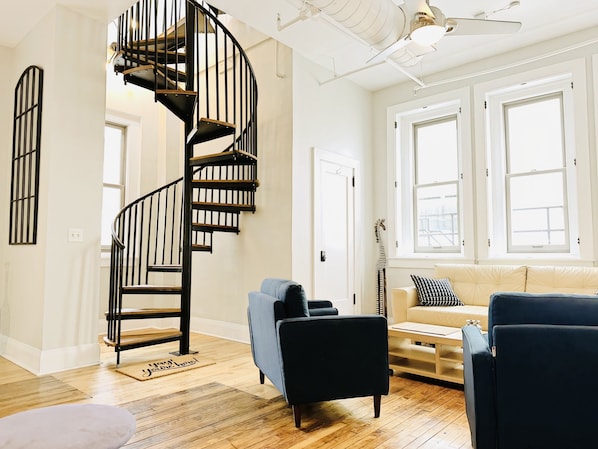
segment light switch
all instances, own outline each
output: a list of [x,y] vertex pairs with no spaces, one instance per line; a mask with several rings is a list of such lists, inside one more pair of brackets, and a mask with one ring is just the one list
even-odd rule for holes
[[69,228],[68,231],[68,241],[71,242],[82,242],[83,240],[83,230],[79,228]]

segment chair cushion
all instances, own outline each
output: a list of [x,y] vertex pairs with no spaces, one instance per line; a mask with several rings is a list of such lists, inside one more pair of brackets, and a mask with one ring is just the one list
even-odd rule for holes
[[418,299],[421,305],[426,306],[460,306],[464,305],[455,294],[448,279],[437,279],[427,278],[415,275],[410,275],[416,287]]

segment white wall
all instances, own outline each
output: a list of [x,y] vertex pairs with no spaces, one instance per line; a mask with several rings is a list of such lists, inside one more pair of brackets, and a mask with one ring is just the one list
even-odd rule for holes
[[292,208],[292,105],[294,101],[292,91],[292,67],[291,50],[268,38],[246,50],[256,76],[258,88],[258,178],[260,185],[256,194],[256,214],[243,213],[240,218],[240,234],[214,233],[213,238],[213,253],[197,253],[193,255],[192,316],[192,329],[239,340],[248,341],[246,308],[248,291],[259,289],[262,279],[266,277],[291,277],[292,230],[291,226]]
[[376,277],[374,224],[376,220],[371,199],[373,195],[373,159],[371,110],[373,94],[344,79],[320,86],[320,81],[330,79],[332,74],[294,52],[293,65],[293,269],[292,278],[303,285],[308,293],[313,292],[314,253],[313,216],[313,148],[325,150],[356,160],[360,165],[361,177],[355,181],[361,196],[357,199],[358,207],[356,223],[356,279],[357,296],[361,301],[361,311],[365,313],[375,313],[375,281]]
[[[99,362],[96,311],[98,306],[100,213],[103,148],[103,130],[105,95],[104,64],[106,49],[106,26],[58,5],[15,49],[10,83],[13,87],[23,70],[34,63],[44,69],[44,97],[42,127],[38,245],[10,246],[6,249],[5,268],[9,273],[6,291],[8,318],[3,317],[1,354],[36,373],[50,372]],[[83,229],[83,243],[67,242],[68,228]],[[4,203],[2,210],[9,210]]]
[[[389,188],[394,180],[390,178],[387,166],[387,152],[392,145],[393,132],[388,129],[387,109],[393,106],[460,88],[469,89],[471,101],[475,101],[475,87],[481,84],[562,63],[568,64],[581,59],[585,65],[587,86],[578,86],[578,90],[588,89],[587,102],[576,111],[579,120],[588,121],[588,135],[578,136],[577,145],[584,145],[583,154],[589,153],[588,167],[584,166],[582,171],[590,173],[591,179],[592,210],[582,211],[588,221],[597,214],[596,199],[596,130],[594,94],[597,88],[592,78],[594,71],[598,68],[592,65],[592,56],[598,54],[598,44],[582,45],[588,42],[595,42],[595,30],[586,30],[565,37],[545,42],[520,50],[459,67],[449,71],[424,78],[424,82],[432,87],[417,90],[417,98],[414,92],[415,84],[410,82],[384,89],[375,93],[373,110],[374,122],[375,173],[377,173],[374,198],[376,214],[383,216],[388,216]],[[434,263],[440,260],[430,257],[412,261],[390,260],[388,271],[388,289],[411,284],[409,273],[431,274]],[[485,149],[481,141],[472,138],[474,159],[482,160]],[[472,129],[483,127],[483,117],[472,116]],[[479,205],[484,200],[476,197],[475,202]],[[596,246],[596,229],[592,240]],[[582,223],[582,228],[587,227],[587,223]],[[477,177],[472,173],[469,179]],[[529,259],[520,263],[530,263]],[[475,109],[472,102],[471,111]],[[478,197],[484,193],[477,192]],[[598,253],[594,247],[594,255]]]
[[[0,220],[0,335],[7,335],[10,324],[11,305],[8,300],[8,292],[10,265],[7,259],[8,245],[8,218],[9,212],[11,159],[12,151],[12,116],[14,92],[12,71],[14,53],[12,49],[0,46],[0,59],[4,63],[0,65],[0,98],[5,99],[0,105],[0,209],[4,218]],[[3,351],[2,346],[4,341],[0,337],[0,355]]]

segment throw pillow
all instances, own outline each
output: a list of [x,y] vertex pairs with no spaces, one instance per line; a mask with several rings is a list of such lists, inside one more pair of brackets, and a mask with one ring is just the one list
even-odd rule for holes
[[278,296],[284,303],[286,313],[288,318],[303,317],[308,317],[309,315],[307,300],[303,287],[299,284],[293,281],[289,281],[280,285],[279,289]]
[[415,275],[411,275],[411,278],[416,288],[418,299],[421,305],[426,306],[453,306],[464,305],[462,301],[456,296],[452,288],[448,279],[439,279],[427,278]]

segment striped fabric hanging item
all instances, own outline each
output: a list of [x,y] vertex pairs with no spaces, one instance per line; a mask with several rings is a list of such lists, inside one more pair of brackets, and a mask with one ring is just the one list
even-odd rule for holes
[[386,284],[386,268],[387,260],[383,240],[381,234],[381,230],[386,230],[384,219],[378,219],[375,224],[375,234],[379,249],[379,256],[376,264],[377,274],[377,286],[376,309],[376,313],[380,315],[387,316],[387,307]]

